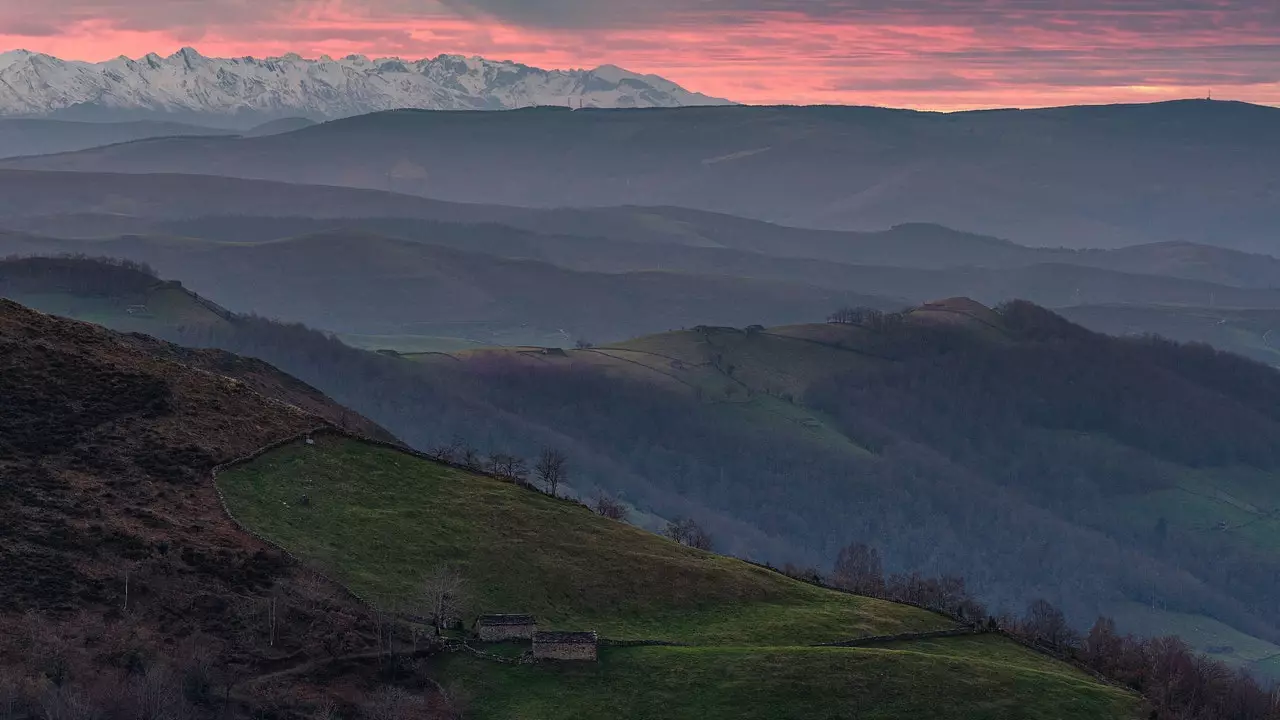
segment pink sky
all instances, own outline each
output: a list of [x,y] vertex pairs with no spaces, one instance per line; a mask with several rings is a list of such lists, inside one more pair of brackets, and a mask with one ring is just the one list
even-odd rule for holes
[[46,0],[41,3],[4,2],[0,8],[0,49],[26,48],[69,59],[100,60],[119,55],[167,54],[187,44],[210,56],[277,55],[282,53],[423,57],[449,52],[512,60],[542,67],[590,67],[607,63],[664,76],[694,90],[750,103],[845,103],[940,109],[1140,101],[1206,96],[1280,105],[1280,0],[844,0],[344,0]]

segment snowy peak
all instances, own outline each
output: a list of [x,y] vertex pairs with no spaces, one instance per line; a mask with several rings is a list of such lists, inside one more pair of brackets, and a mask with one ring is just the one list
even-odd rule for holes
[[16,50],[0,54],[0,116],[28,115],[135,116],[184,114],[255,122],[289,116],[329,119],[389,109],[498,110],[543,105],[611,108],[668,107],[730,104],[724,100],[689,91],[658,76],[637,74],[609,64],[593,70],[545,70],[507,61],[452,55],[413,61],[392,57],[371,59],[362,55],[308,59],[292,53],[277,57],[208,58],[189,46],[165,57],[153,52],[135,60],[123,56],[100,63],[66,62],[44,54]]

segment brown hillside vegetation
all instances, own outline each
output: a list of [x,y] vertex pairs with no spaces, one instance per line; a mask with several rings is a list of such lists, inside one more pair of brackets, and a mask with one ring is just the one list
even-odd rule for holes
[[[279,552],[237,528],[224,512],[209,475],[213,467],[325,423],[291,403],[297,395],[263,396],[248,383],[200,369],[225,362],[220,354],[178,352],[152,340],[119,335],[95,326],[44,315],[0,299],[0,540],[0,692],[49,717],[81,717],[50,713],[72,707],[135,717],[187,717],[225,712],[225,703],[241,701],[256,709],[307,700],[308,688],[297,679],[254,685],[253,679],[284,666],[368,650],[375,629],[361,605],[331,584],[298,568]],[[131,715],[146,703],[165,705],[163,713]],[[325,414],[342,414],[331,405]]]

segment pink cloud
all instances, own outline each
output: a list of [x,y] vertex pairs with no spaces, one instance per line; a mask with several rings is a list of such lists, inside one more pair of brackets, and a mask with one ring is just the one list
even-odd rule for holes
[[[192,45],[211,56],[298,54],[431,56],[444,52],[485,55],[545,67],[587,67],[608,63],[659,74],[698,91],[751,103],[850,103],[940,109],[1141,101],[1204,95],[1212,86],[1215,96],[1280,105],[1280,10],[1271,14],[1232,0],[1119,0],[1076,12],[1039,10],[1031,0],[988,0],[987,6],[1013,3],[1010,13],[976,15],[969,0],[908,0],[867,11],[870,4],[822,0],[797,12],[797,0],[718,0],[702,4],[714,10],[701,13],[677,11],[678,0],[661,0],[643,22],[607,23],[608,17],[594,15],[592,28],[560,27],[532,20],[503,19],[501,2],[481,3],[486,12],[457,14],[435,4],[392,0],[375,8],[370,2],[279,0],[217,0],[213,4],[231,3],[223,21],[185,22],[184,16],[128,15],[124,0],[54,0],[68,6],[60,17],[0,12],[0,47],[25,47],[71,59],[99,60],[122,54],[134,56]],[[730,15],[714,7],[737,1],[763,9]],[[578,0],[562,0],[564,13]]]

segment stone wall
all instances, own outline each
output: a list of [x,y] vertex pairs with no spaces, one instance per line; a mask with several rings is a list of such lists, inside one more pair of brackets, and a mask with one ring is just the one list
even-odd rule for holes
[[868,636],[847,640],[815,644],[813,647],[857,647],[906,641],[946,638],[985,634],[991,631],[966,627],[935,631],[902,633],[891,635]]

